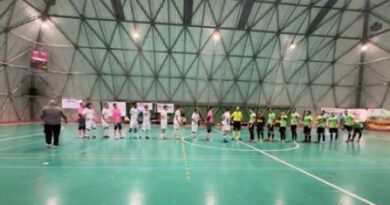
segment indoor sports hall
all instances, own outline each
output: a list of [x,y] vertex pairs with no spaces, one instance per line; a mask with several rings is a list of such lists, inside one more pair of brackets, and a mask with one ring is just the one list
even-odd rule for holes
[[0,204],[9,205],[235,205],[338,204],[342,205],[369,204],[390,204],[390,172],[390,1],[386,0],[0,0]]

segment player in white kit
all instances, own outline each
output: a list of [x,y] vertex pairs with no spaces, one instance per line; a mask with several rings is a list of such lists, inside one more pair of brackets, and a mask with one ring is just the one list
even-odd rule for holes
[[161,134],[161,139],[166,139],[165,132],[167,128],[168,122],[168,112],[167,114],[168,107],[169,106],[165,105],[163,106],[163,110],[161,110],[160,115]]
[[195,108],[193,113],[192,116],[192,121],[191,125],[192,129],[192,134],[193,140],[196,140],[197,136],[196,135],[198,130],[200,119],[200,117],[199,112],[197,108]]
[[92,108],[92,103],[87,103],[86,107],[83,111],[83,115],[86,121],[86,137],[88,138],[93,137],[91,138],[96,138],[96,132],[95,134],[96,128],[96,122],[95,124],[96,116],[95,112]]
[[230,132],[231,126],[231,116],[230,112],[228,108],[227,107],[222,117],[222,123],[221,121],[222,126],[223,136],[223,142],[227,143],[228,142],[227,137],[229,130]]
[[111,121],[112,113],[110,109],[109,110],[109,105],[108,103],[104,103],[104,108],[102,110],[102,121],[101,119],[103,130],[103,138],[109,138],[109,129]]
[[145,138],[148,139],[149,139],[149,136],[148,135],[151,128],[150,115],[150,113],[148,105],[146,105],[145,104],[144,109],[142,112],[143,118],[142,125],[142,129],[145,135]]
[[[137,107],[137,104],[135,103],[133,103],[133,107],[130,110],[130,120],[129,127],[130,125],[129,133],[131,134],[133,132],[135,136],[138,130],[138,117],[140,113],[140,111]],[[134,136],[132,137],[135,139],[138,137]],[[140,135],[139,138],[142,138]]]
[[180,106],[176,111],[174,116],[173,125],[174,130],[173,133],[173,138],[176,139],[179,134],[180,139],[182,137],[181,130],[180,130],[182,123],[182,111]]

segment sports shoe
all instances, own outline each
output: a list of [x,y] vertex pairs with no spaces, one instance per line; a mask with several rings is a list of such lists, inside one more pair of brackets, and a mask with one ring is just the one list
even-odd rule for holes
[[145,139],[148,139],[146,140],[150,139],[149,136],[146,136]]
[[223,140],[224,143],[228,143],[228,141],[225,137]]

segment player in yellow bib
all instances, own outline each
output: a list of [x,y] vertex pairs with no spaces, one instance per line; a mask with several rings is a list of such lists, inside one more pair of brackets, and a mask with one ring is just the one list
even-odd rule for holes
[[339,121],[338,117],[335,116],[335,113],[331,113],[331,115],[328,119],[328,125],[330,136],[330,140],[333,141],[333,134],[335,134],[335,140],[339,139],[338,138],[338,129]]
[[231,116],[233,123],[233,139],[235,140],[239,140],[240,138],[241,122],[242,124],[243,115],[241,111],[239,106],[237,106],[235,110],[232,114]]
[[295,142],[297,141],[297,126],[299,122],[300,115],[297,113],[295,108],[293,108],[291,114],[290,125],[292,141]]
[[324,115],[326,113],[323,111],[319,114],[321,115],[318,115],[316,119],[317,133],[318,140],[316,141],[319,143],[321,142],[321,138],[322,138],[322,142],[325,142],[325,125],[326,119]]

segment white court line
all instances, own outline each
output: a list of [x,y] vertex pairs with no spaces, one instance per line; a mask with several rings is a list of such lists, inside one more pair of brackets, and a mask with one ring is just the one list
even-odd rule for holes
[[239,143],[240,143],[259,152],[264,155],[287,166],[312,178],[317,180],[318,181],[335,189],[339,190],[339,191],[344,193],[367,204],[371,205],[375,205],[375,203],[370,201],[351,192],[323,179],[308,172],[302,169],[283,160],[264,151],[246,143],[239,141]]
[[1,148],[0,147],[0,151],[8,150],[9,149],[22,147],[28,145],[39,143],[42,143],[39,141],[35,141],[37,142],[33,142],[21,144],[14,146],[7,147]]
[[[184,142],[191,145],[208,149],[221,150],[232,151],[249,152],[258,152],[255,150],[249,149],[245,149],[227,148],[221,148],[213,146],[209,146],[198,144],[193,143],[186,140],[184,140]],[[295,143],[295,146],[290,148],[278,149],[272,149],[264,150],[262,151],[273,152],[279,152],[286,151],[295,150],[300,148],[300,145],[297,143]]]
[[38,132],[40,133],[28,134],[30,135],[25,135],[14,137],[12,137],[0,139],[0,142],[7,141],[9,141],[17,139],[27,138],[43,134],[43,132]]

